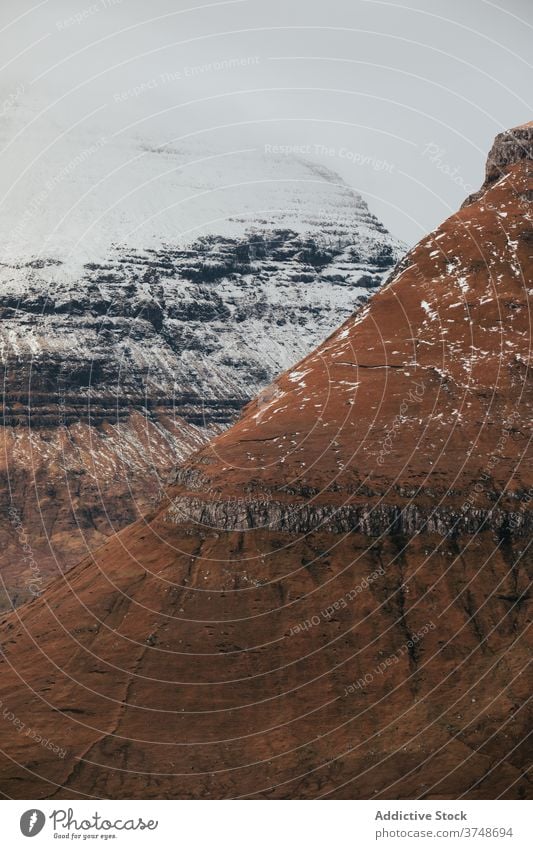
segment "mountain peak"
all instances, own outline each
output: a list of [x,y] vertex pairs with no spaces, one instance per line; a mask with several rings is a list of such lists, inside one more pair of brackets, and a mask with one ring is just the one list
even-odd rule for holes
[[488,157],[486,168],[486,180],[491,183],[503,176],[507,168],[522,160],[533,158],[533,122],[527,123],[503,132],[497,135]]

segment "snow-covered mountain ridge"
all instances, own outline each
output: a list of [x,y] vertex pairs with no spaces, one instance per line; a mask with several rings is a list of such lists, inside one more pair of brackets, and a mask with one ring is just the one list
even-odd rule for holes
[[[137,145],[136,170],[127,169],[120,186],[104,177],[125,154],[108,143],[84,158],[81,140],[75,167],[53,165],[34,185],[34,198],[18,216],[0,212],[0,227],[5,239],[0,268],[0,354],[3,371],[3,425],[0,436],[4,444],[1,493],[6,511],[13,505],[30,535],[43,577],[73,563],[147,508],[172,470],[188,453],[233,421],[246,402],[322,340],[380,285],[402,253],[402,247],[372,215],[363,199],[330,172],[309,163],[250,152],[234,156],[199,156],[200,163],[188,166],[185,153]],[[8,590],[3,604],[28,598],[28,573],[14,527],[5,528],[0,567]]]
[[238,408],[307,351],[377,288],[400,254],[398,246],[376,226],[373,233],[367,224],[365,233],[298,233],[293,230],[249,230],[242,238],[207,236],[185,249],[114,250],[106,264],[87,263],[80,278],[70,282],[55,259],[3,267],[0,301],[2,356],[7,375],[5,423],[16,423],[20,405],[33,407],[33,426],[51,423],[48,408],[53,387],[63,383],[66,420],[89,419],[96,424],[109,416],[109,405],[128,411],[162,405],[195,424],[226,423]]

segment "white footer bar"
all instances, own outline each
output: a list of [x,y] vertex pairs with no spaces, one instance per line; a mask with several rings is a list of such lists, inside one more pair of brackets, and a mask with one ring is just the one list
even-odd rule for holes
[[503,849],[530,849],[533,845],[533,803],[528,801],[431,801],[96,801],[6,801],[2,802],[2,845],[8,847],[31,846],[35,848],[76,844],[88,846],[145,847],[196,849],[334,849],[377,847],[405,847],[409,849],[499,847]]

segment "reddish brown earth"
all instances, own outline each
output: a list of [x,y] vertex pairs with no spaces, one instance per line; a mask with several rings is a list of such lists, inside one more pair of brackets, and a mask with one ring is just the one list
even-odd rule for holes
[[0,626],[3,653],[0,680],[0,791],[12,798],[110,798],[532,798],[530,691],[531,480],[529,367],[533,232],[531,225],[533,126],[528,125],[496,139],[483,190],[409,254],[385,288],[312,354],[249,405],[239,422],[187,462],[159,508],[110,540],[37,599],[4,618]]

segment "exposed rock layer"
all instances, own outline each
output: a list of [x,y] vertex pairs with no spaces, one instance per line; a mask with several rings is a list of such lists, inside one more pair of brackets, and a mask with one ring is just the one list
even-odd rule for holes
[[[531,162],[533,149],[533,122],[526,124],[498,134],[488,156],[486,167],[486,175],[484,184],[478,192],[470,196],[463,204],[466,205],[480,198],[490,186],[506,174],[507,167],[523,160]],[[529,195],[528,201],[533,200]]]

